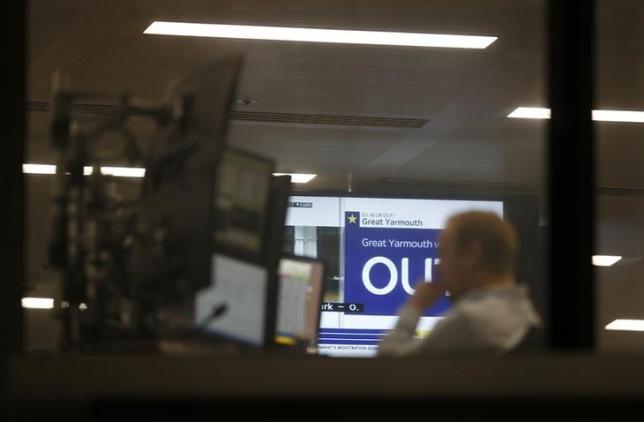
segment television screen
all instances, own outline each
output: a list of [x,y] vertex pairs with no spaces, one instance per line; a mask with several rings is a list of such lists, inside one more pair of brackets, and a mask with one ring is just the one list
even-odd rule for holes
[[[480,210],[493,211],[503,218],[503,201],[409,199],[313,196],[291,196],[286,221],[285,251],[292,254],[320,259],[326,262],[327,268],[317,350],[322,354],[336,356],[375,356],[379,341],[396,322],[398,310],[414,291],[414,284],[419,280],[430,282],[437,279],[439,235],[451,215],[468,210]],[[447,295],[423,314],[416,334],[421,337],[427,334],[450,305]]]

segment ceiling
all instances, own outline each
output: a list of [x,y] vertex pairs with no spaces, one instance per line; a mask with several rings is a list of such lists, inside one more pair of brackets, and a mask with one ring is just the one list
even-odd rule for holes
[[[545,129],[544,122],[505,119],[508,112],[518,105],[544,105],[544,9],[542,0],[433,1],[261,1],[149,0],[88,2],[77,0],[56,1],[35,0],[30,3],[30,101],[49,101],[53,71],[67,72],[74,88],[118,93],[125,91],[152,101],[160,100],[169,81],[230,52],[242,52],[246,59],[238,96],[255,99],[255,104],[237,106],[238,111],[422,119],[430,121],[422,128],[344,127],[329,125],[232,121],[229,143],[274,157],[281,171],[318,173],[313,189],[343,189],[349,172],[357,185],[368,187],[382,180],[418,180],[428,182],[462,182],[541,186]],[[486,50],[339,45],[143,35],[143,30],[154,20],[425,32],[494,35],[500,38]],[[619,8],[606,1],[599,16],[598,108],[644,109],[644,25],[644,5],[636,1],[619,1]],[[644,172],[639,160],[644,154],[644,125],[602,124],[598,126],[600,167],[598,185],[611,187],[644,188]],[[48,113],[30,112],[30,160],[47,160],[50,154],[47,142]]]
[[[275,158],[279,171],[314,173],[320,175],[306,187],[317,190],[346,190],[349,173],[355,190],[406,188],[426,193],[439,186],[487,186],[539,192],[544,181],[545,122],[505,118],[517,106],[545,106],[544,0],[371,0],[280,1],[254,0],[111,0],[96,2],[73,0],[31,0],[29,20],[29,101],[50,101],[51,75],[57,70],[68,73],[74,89],[127,92],[151,101],[159,101],[170,81],[228,53],[242,52],[246,59],[237,96],[257,101],[250,105],[235,105],[238,112],[306,114],[428,120],[421,128],[263,122],[232,120],[228,143]],[[143,35],[143,30],[154,20],[486,35],[498,36],[498,40],[485,50],[339,45],[178,37]],[[644,124],[597,123],[598,185],[627,195],[600,201],[600,245],[607,250],[643,255],[644,219],[637,216],[644,187]],[[644,110],[644,2],[634,0],[598,1],[597,108]],[[48,142],[49,112],[29,111],[28,161],[33,162],[55,162]],[[620,283],[613,283],[611,297],[622,297],[640,288],[639,271],[601,272],[600,279],[610,283],[608,273],[619,277]],[[152,129],[141,122],[134,122],[135,130],[142,135]],[[616,315],[616,307],[609,304],[603,315]]]
[[[542,104],[542,12],[539,1],[491,1],[474,4],[470,1],[336,1],[314,2],[284,1],[111,1],[92,3],[68,0],[58,3],[32,1],[30,29],[30,101],[49,101],[52,73],[58,69],[68,74],[74,88],[115,92],[127,91],[145,99],[159,100],[171,80],[228,53],[243,52],[246,60],[238,95],[256,100],[254,104],[236,107],[242,111],[423,119],[431,121],[423,128],[351,127],[329,125],[289,124],[232,121],[228,143],[275,157],[280,171],[319,173],[312,189],[343,189],[350,172],[357,186],[375,184],[384,177],[436,181],[508,182],[535,185],[540,184],[543,124],[508,121],[504,116],[518,104]],[[142,35],[143,30],[155,19],[204,22],[493,35],[500,38],[487,50],[466,50],[387,47],[212,39]],[[31,111],[30,159],[42,161],[48,158],[47,135],[48,113]],[[518,157],[524,164],[515,165]]]

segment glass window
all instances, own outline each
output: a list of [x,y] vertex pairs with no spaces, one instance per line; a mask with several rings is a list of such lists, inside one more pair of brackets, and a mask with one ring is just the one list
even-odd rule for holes
[[644,176],[642,164],[644,157],[644,146],[641,141],[644,133],[644,29],[641,24],[644,14],[644,4],[637,1],[597,1],[597,51],[596,109],[603,111],[595,112],[597,149],[597,214],[596,231],[597,254],[603,256],[596,259],[596,280],[598,284],[597,321],[598,347],[605,352],[644,350],[644,336],[641,331],[644,327],[644,292],[641,277],[644,270],[643,251],[644,238],[643,198]]
[[[365,284],[354,264],[371,247],[353,243],[352,223],[384,237],[377,224],[386,225],[388,240],[411,242],[406,236],[425,236],[435,243],[449,213],[477,207],[494,210],[516,226],[521,246],[516,279],[528,286],[540,312],[545,312],[543,253],[544,120],[533,118],[546,106],[544,96],[544,6],[542,1],[325,1],[305,5],[297,2],[233,1],[167,1],[95,2],[68,1],[61,5],[42,0],[31,2],[29,23],[30,57],[28,116],[29,128],[28,155],[28,279],[26,295],[54,299],[54,310],[27,309],[27,350],[58,350],[63,341],[59,316],[69,304],[91,314],[95,308],[71,296],[70,286],[50,264],[56,176],[51,174],[59,158],[51,138],[52,117],[63,104],[53,104],[53,86],[79,92],[70,110],[81,133],[88,134],[123,111],[123,93],[132,94],[129,105],[151,109],[169,99],[174,79],[195,71],[226,55],[242,53],[244,61],[230,116],[225,144],[274,160],[276,173],[298,174],[293,196],[337,199],[339,206],[312,219],[286,224],[283,252],[323,259],[327,264],[324,301],[343,302],[353,298],[365,316],[379,317],[373,328],[355,324],[354,329],[378,331],[378,337],[392,327],[398,309],[407,299],[417,278],[432,278],[438,251],[406,246],[392,255],[382,254],[401,271],[390,296],[354,290]],[[129,135],[108,130],[87,149],[73,149],[94,170],[112,174],[98,199],[135,204],[141,193],[144,169],[158,135],[155,121],[139,116],[128,122]],[[129,289],[127,253],[103,261],[100,277],[118,279],[113,294]],[[92,239],[107,230],[101,214],[84,235]],[[377,292],[386,283],[381,265],[370,280]],[[144,283],[136,293],[163,294],[160,285]],[[207,36],[194,36],[195,23],[209,23]],[[155,271],[173,263],[162,260],[148,264]],[[630,58],[623,65],[637,75],[637,62]],[[620,182],[631,165],[616,165]],[[428,315],[425,330],[429,330],[441,315]],[[615,142],[637,137],[637,132],[624,132]],[[216,126],[220,114],[214,113],[204,121]],[[269,34],[257,30],[258,25],[274,27]],[[636,105],[637,84],[628,93]],[[121,227],[109,226],[115,236],[122,236]],[[311,181],[300,182],[301,175],[315,175]],[[171,291],[190,288],[178,282]],[[409,265],[406,282],[402,277],[404,265]],[[163,21],[185,22],[179,27]],[[331,31],[310,32],[311,27]]]

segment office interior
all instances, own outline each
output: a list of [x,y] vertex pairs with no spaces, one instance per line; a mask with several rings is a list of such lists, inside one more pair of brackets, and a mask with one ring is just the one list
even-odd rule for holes
[[[340,406],[349,415],[360,415],[359,409],[391,411],[396,400],[408,401],[410,409],[433,408],[449,421],[450,415],[516,416],[524,405],[535,409],[535,417],[553,416],[546,409],[558,409],[558,418],[593,401],[600,419],[619,405],[635,410],[644,390],[640,377],[644,344],[644,288],[642,284],[644,231],[644,145],[644,2],[633,0],[585,2],[577,15],[567,6],[544,0],[428,1],[204,1],[30,1],[25,4],[24,137],[21,166],[24,189],[20,345],[7,364],[7,404],[16,419],[33,399],[61,412],[81,401],[73,417],[126,418],[145,411],[164,415],[158,396],[178,401],[165,417],[182,419],[219,409],[235,412],[247,401],[268,412],[278,410],[270,397],[314,406]],[[262,214],[261,237],[255,245],[249,230],[224,229],[207,255],[208,271],[200,260],[200,277],[225,279],[259,267],[278,277],[280,260],[289,260],[285,268],[312,268],[320,282],[315,307],[322,309],[306,322],[317,327],[303,338],[278,333],[278,279],[267,275],[264,295],[257,297],[255,312],[265,313],[255,335],[219,327],[227,341],[195,345],[194,341],[157,344],[103,339],[95,349],[83,343],[95,341],[90,331],[74,338],[63,315],[89,315],[91,304],[69,292],[69,269],[51,259],[61,205],[53,200],[66,179],[58,169],[72,161],[55,142],[56,112],[63,109],[56,94],[71,92],[69,112],[83,134],[118,117],[127,107],[140,108],[128,122],[128,136],[108,130],[92,143],[93,162],[74,163],[105,175],[104,194],[121,203],[142,203],[154,193],[151,168],[156,165],[152,143],[170,140],[159,128],[179,97],[172,84],[179,79],[189,85],[202,68],[218,76],[197,86],[216,91],[220,103],[194,121],[213,125],[216,140],[252,176],[224,177],[220,162],[210,164],[219,178],[214,184],[169,200],[179,220],[187,209],[218,200],[209,189],[231,190],[231,198],[253,191],[244,212]],[[528,287],[545,326],[529,355],[496,358],[384,359],[373,356],[375,340],[355,355],[345,351],[363,345],[344,330],[366,336],[388,325],[352,325],[363,308],[348,289],[347,216],[364,202],[364,212],[409,207],[439,206],[430,201],[500,204],[502,217],[516,225],[521,243],[516,278]],[[164,290],[166,302],[188,290],[194,303],[208,300],[207,282],[187,287],[150,282],[147,269],[159,270],[164,261],[145,261],[146,246],[140,249],[146,269],[136,294],[149,298]],[[289,28],[310,29],[374,31],[367,42],[342,40],[351,32],[316,35],[338,37],[312,41],[257,35],[257,27]],[[448,34],[478,37],[479,45],[389,45],[393,33]],[[575,55],[554,58],[555,43],[573,32],[593,50],[575,63]],[[329,201],[336,201],[339,224],[295,220]],[[557,85],[572,95],[585,89],[594,95],[584,99],[553,104]],[[188,314],[189,331],[218,312],[203,308]],[[188,239],[177,256],[195,261],[204,247]],[[207,25],[180,27],[184,34],[164,34],[163,22]],[[573,151],[570,167],[554,158],[553,149]],[[124,154],[124,139],[138,141],[141,154]],[[272,174],[292,177],[272,190],[266,184]],[[573,115],[576,106],[592,107],[592,120]],[[336,305],[358,305],[358,311],[324,312]],[[241,212],[218,213],[212,218],[234,222]],[[196,160],[225,153],[204,148]],[[89,190],[90,170],[75,179]],[[591,133],[589,140],[567,138],[561,134]],[[149,216],[164,207],[145,202]],[[367,405],[371,396],[382,399],[377,407]],[[584,18],[594,21],[594,32],[584,27]],[[576,77],[565,72],[566,65],[580,72]],[[55,390],[70,401],[55,402]],[[577,120],[562,123],[559,113]],[[553,226],[553,212],[564,216]],[[569,198],[558,188],[569,185]],[[570,130],[576,124],[589,132]],[[569,123],[569,132],[556,131]]]

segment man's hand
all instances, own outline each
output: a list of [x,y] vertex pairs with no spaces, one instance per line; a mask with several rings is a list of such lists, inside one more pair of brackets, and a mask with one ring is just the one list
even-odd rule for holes
[[446,290],[442,284],[437,282],[429,283],[422,280],[416,283],[415,287],[416,289],[414,295],[409,300],[410,305],[416,308],[421,312],[435,303],[438,299],[444,295]]

